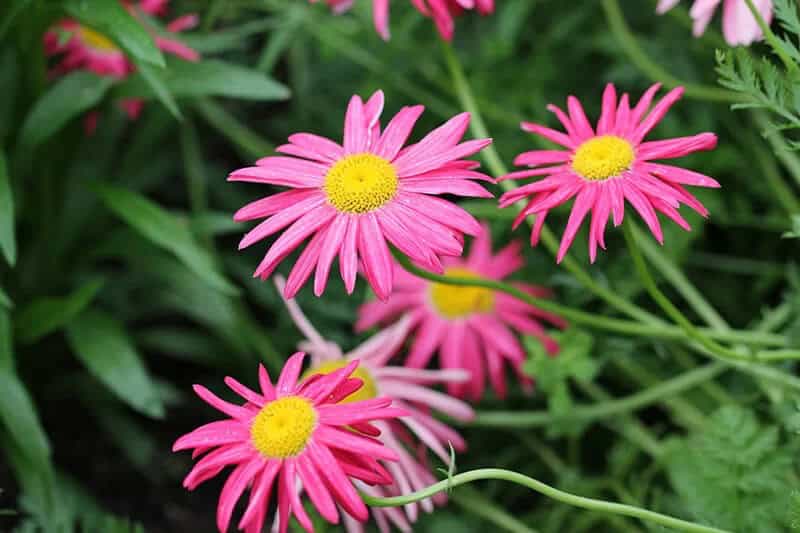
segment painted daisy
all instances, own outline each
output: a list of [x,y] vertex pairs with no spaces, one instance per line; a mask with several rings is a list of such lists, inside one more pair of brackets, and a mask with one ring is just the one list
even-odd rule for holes
[[548,211],[576,197],[557,256],[558,263],[566,254],[587,214],[592,213],[589,235],[589,259],[594,263],[598,244],[605,250],[604,232],[609,217],[613,216],[614,225],[619,226],[623,221],[626,199],[644,220],[658,242],[663,244],[663,235],[657,213],[662,213],[688,232],[691,228],[678,211],[681,204],[687,205],[705,217],[709,211],[682,186],[720,187],[715,180],[702,174],[651,160],[679,158],[698,151],[710,150],[716,147],[717,137],[712,132],[686,137],[644,142],[644,138],[662,119],[673,104],[681,98],[684,89],[680,87],[672,90],[648,112],[659,84],[650,87],[636,105],[631,109],[628,94],[623,94],[618,103],[615,87],[608,83],[603,95],[602,112],[595,131],[589,122],[579,101],[573,95],[568,98],[568,115],[552,104],[547,108],[555,114],[566,130],[565,134],[535,123],[523,123],[521,128],[563,146],[566,150],[535,150],[518,155],[514,164],[529,166],[533,169],[513,172],[499,179],[511,179],[541,176],[545,178],[506,193],[499,199],[502,208],[524,199],[528,202],[514,222],[515,229],[528,215],[537,215],[531,236],[531,244],[536,246]]
[[235,505],[246,489],[250,490],[249,500],[237,528],[248,533],[261,533],[269,507],[270,497],[276,484],[277,516],[280,533],[287,532],[291,513],[306,531],[313,532],[312,523],[303,506],[298,481],[321,516],[333,524],[339,521],[338,507],[358,521],[367,521],[368,511],[353,485],[354,479],[370,484],[390,484],[393,476],[379,461],[399,461],[402,457],[371,436],[356,432],[350,428],[372,428],[375,422],[408,415],[403,409],[391,406],[392,400],[384,397],[349,403],[338,403],[362,387],[362,380],[350,377],[357,371],[358,360],[326,375],[317,374],[298,384],[305,353],[295,353],[286,363],[277,382],[273,385],[264,367],[259,367],[259,392],[254,391],[228,376],[224,382],[246,402],[240,406],[219,398],[203,386],[195,385],[194,390],[206,402],[231,418],[204,425],[178,439],[173,447],[174,451],[193,449],[193,457],[203,456],[184,480],[184,486],[191,491],[229,466],[234,466],[222,489],[217,510],[217,526],[221,533],[227,532]]
[[[543,322],[562,328],[567,324],[559,317],[524,303],[506,294],[479,287],[467,287],[435,283],[412,275],[396,265],[397,287],[386,302],[372,301],[360,307],[356,330],[361,331],[408,313],[411,328],[417,331],[406,364],[410,369],[425,368],[438,349],[440,368],[468,370],[471,380],[461,383],[451,382],[446,386],[452,395],[478,400],[483,396],[487,377],[499,398],[505,397],[507,391],[504,364],[508,362],[526,388],[532,383],[522,372],[521,367],[525,359],[525,351],[513,330],[538,338],[550,355],[558,354],[559,346],[546,332]],[[502,280],[524,266],[520,243],[512,242],[493,256],[489,228],[485,226],[474,241],[467,259],[448,258],[445,264],[445,276]],[[551,291],[535,285],[516,282],[515,286],[537,297],[550,297]]]
[[[722,18],[723,32],[726,42],[732,46],[743,45],[748,45],[763,38],[762,32],[755,18],[744,0],[695,0],[690,10],[690,15],[694,21],[693,32],[696,37],[702,35],[721,2],[723,11]],[[754,5],[766,22],[770,24],[773,14],[773,5],[772,0],[753,0]],[[664,14],[678,4],[680,0],[660,0],[657,6],[657,14]]]
[[288,255],[310,236],[309,242],[292,268],[286,287],[286,297],[292,298],[314,272],[314,293],[319,296],[325,289],[333,260],[338,254],[340,272],[349,294],[353,292],[360,258],[364,276],[381,299],[387,298],[393,287],[393,264],[387,241],[415,261],[435,271],[442,269],[440,256],[461,255],[464,234],[475,235],[481,227],[472,216],[452,202],[435,197],[440,194],[481,197],[492,197],[489,192],[472,180],[494,181],[490,177],[474,170],[480,164],[462,158],[475,154],[490,143],[490,138],[460,142],[471,119],[468,113],[458,115],[428,134],[418,143],[403,147],[424,107],[418,105],[401,109],[382,132],[379,120],[384,104],[384,94],[378,90],[365,104],[358,95],[350,100],[345,119],[343,145],[308,132],[291,135],[288,143],[276,150],[287,155],[263,157],[254,166],[233,171],[227,179],[290,187],[288,191],[272,194],[240,209],[233,218],[238,221],[267,218],[245,235],[238,248],[243,249],[285,229],[269,249],[253,276],[266,279]]
[[[423,15],[433,20],[442,38],[448,41],[452,40],[454,34],[455,24],[454,17],[460,15],[463,11],[476,9],[481,15],[487,15],[494,12],[494,0],[410,0],[412,5]],[[379,35],[385,40],[389,40],[390,36],[389,23],[389,0],[372,0],[374,25]],[[353,5],[353,0],[325,0],[336,14],[347,11]],[[313,4],[319,0],[310,0]]]
[[[107,36],[72,19],[63,19],[45,33],[44,39],[45,53],[49,56],[61,56],[60,60],[50,72],[51,77],[57,77],[76,70],[85,70],[101,76],[122,80],[135,71],[135,65],[117,45]],[[154,40],[157,46],[163,51],[189,61],[199,61],[199,54],[181,42],[153,30]],[[152,16],[163,15],[169,0],[141,0],[135,4],[128,2],[123,3],[135,17],[142,19],[141,13]],[[176,33],[195,27],[198,20],[197,15],[188,14],[171,21],[166,27],[167,33]],[[119,103],[131,119],[136,119],[140,113],[144,102],[139,99],[124,99]],[[94,111],[87,115],[87,129],[93,131],[98,116]]]
[[[323,338],[306,318],[295,300],[285,300],[290,315],[306,339],[297,346],[312,355],[312,364],[308,373],[328,374],[357,360],[361,363],[352,375],[364,381],[362,388],[343,400],[344,403],[368,400],[378,396],[391,398],[394,406],[404,409],[410,416],[394,420],[382,420],[373,424],[377,430],[373,436],[400,455],[399,463],[386,465],[395,480],[390,486],[371,486],[357,482],[358,489],[371,495],[381,497],[398,495],[422,489],[437,481],[427,463],[426,449],[433,451],[445,464],[449,463],[448,443],[452,444],[456,451],[465,451],[466,443],[459,433],[434,417],[433,412],[442,413],[453,419],[465,422],[473,419],[474,413],[468,404],[430,387],[439,384],[464,383],[470,375],[462,370],[422,370],[388,365],[389,361],[400,351],[409,333],[410,320],[406,317],[387,329],[381,331],[345,355],[338,345]],[[373,515],[381,531],[387,531],[389,522],[404,531],[410,531],[410,523],[416,521],[420,509],[431,513],[434,503],[445,503],[446,496],[441,494],[431,499],[427,499],[405,506],[405,514],[396,508],[373,508]],[[358,522],[345,518],[350,533],[358,533],[364,530]],[[284,279],[276,276],[278,291],[283,293]]]

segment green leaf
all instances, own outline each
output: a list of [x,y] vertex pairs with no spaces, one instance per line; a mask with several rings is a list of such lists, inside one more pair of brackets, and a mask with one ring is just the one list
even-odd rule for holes
[[675,440],[670,445],[666,460],[670,481],[691,514],[697,520],[720,528],[753,533],[776,533],[786,531],[790,518],[790,496],[792,488],[797,486],[797,477],[793,470],[793,448],[779,445],[779,430],[773,426],[763,427],[751,410],[730,405],[722,407],[712,415],[708,424],[688,438]]
[[73,351],[83,362],[92,374],[104,384],[122,400],[138,411],[155,418],[161,418],[164,414],[164,408],[154,382],[149,375],[140,356],[121,325],[109,316],[98,311],[90,310],[75,318],[66,328],[67,338]]
[[792,238],[796,239],[800,238],[800,215],[792,215],[791,220],[792,218],[792,229],[788,231],[783,233],[782,238]]
[[72,294],[63,298],[44,298],[33,301],[21,310],[15,321],[15,328],[20,341],[24,343],[31,343],[52,332],[67,325],[91,303],[104,284],[103,280],[96,279],[86,283]]
[[0,308],[0,371],[9,371],[14,368],[14,364],[12,340],[12,334],[10,317],[5,309]]
[[9,309],[13,307],[13,302],[1,286],[0,288],[0,308],[4,308]]
[[0,92],[3,96],[0,100],[0,142],[1,144],[12,129],[18,127],[18,120],[16,119],[20,106],[16,105],[19,92],[20,78],[19,67],[15,49],[9,46],[0,52]]
[[17,252],[14,230],[14,205],[5,154],[0,148],[0,249],[11,267],[15,264]]
[[161,67],[165,65],[163,55],[156,45],[151,35],[141,23],[117,0],[66,0],[63,5],[65,10],[72,16],[93,29],[106,35],[117,43],[134,58],[142,62]]
[[98,104],[114,81],[109,78],[102,78],[89,72],[79,71],[70,74],[57,81],[42,97],[38,99],[24,121],[20,134],[20,147],[25,150],[31,150],[54,135],[70,120]]
[[239,293],[236,287],[216,270],[212,257],[196,241],[186,225],[171,214],[140,194],[118,187],[96,184],[94,188],[106,206],[121,218],[140,234],[154,244],[172,253],[187,267],[194,272],[208,284],[221,292],[231,295]]
[[149,88],[151,95],[155,95],[174,117],[179,120],[182,120],[182,115],[174,98],[163,78],[168,71],[164,69],[158,69],[146,64],[138,63],[138,75],[145,81],[145,86]]
[[2,38],[11,26],[16,17],[20,15],[26,7],[27,8],[32,2],[32,0],[12,0],[10,7],[7,8],[5,16],[0,21],[0,38]]
[[[218,60],[204,60],[199,62],[171,61],[168,69],[159,72],[160,78],[167,90],[176,97],[223,96],[241,99],[264,101],[285,100],[291,95],[286,87],[260,72]],[[152,98],[155,94],[142,75],[134,74],[114,91],[117,96],[126,97]]]
[[13,441],[38,472],[46,472],[50,467],[50,448],[48,440],[40,421],[34,404],[27,390],[14,371],[10,369],[2,369],[0,373],[0,391],[2,391],[2,401],[0,401],[0,420]]

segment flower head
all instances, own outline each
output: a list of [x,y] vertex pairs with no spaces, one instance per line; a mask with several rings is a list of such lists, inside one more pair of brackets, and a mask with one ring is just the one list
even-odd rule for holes
[[[389,365],[390,360],[399,352],[408,336],[410,321],[407,317],[377,334],[347,354],[343,354],[340,346],[324,339],[312,326],[294,300],[286,300],[287,307],[297,326],[306,338],[298,347],[312,355],[312,364],[309,373],[328,373],[346,366],[358,359],[361,363],[353,375],[364,382],[362,388],[342,400],[343,403],[366,400],[379,396],[391,398],[394,406],[404,409],[410,415],[396,420],[382,420],[373,424],[381,433],[375,437],[399,454],[399,463],[386,465],[395,480],[391,485],[372,487],[359,482],[359,489],[375,496],[393,496],[421,489],[436,481],[428,466],[425,451],[430,449],[445,463],[450,461],[447,446],[450,442],[457,451],[466,450],[466,443],[457,432],[435,418],[431,413],[438,412],[460,421],[470,421],[475,413],[466,403],[433,389],[432,385],[465,382],[469,374],[462,370],[422,370]],[[433,503],[442,503],[447,500],[443,494],[433,498],[405,506],[405,515],[397,509],[372,509],[379,526],[389,521],[403,530],[409,530],[409,522],[415,522],[420,508],[429,512],[433,509]],[[348,529],[352,532],[361,530],[360,525],[350,520]],[[283,290],[284,279],[277,277],[276,281],[279,291]]]
[[353,293],[360,258],[365,277],[380,298],[387,298],[393,287],[392,259],[386,241],[419,263],[441,272],[440,255],[461,255],[463,247],[463,233],[475,235],[481,228],[474,218],[455,204],[435,196],[439,194],[484,197],[493,195],[472,180],[493,180],[476,170],[477,162],[461,159],[479,151],[491,142],[489,138],[459,143],[470,121],[468,112],[457,115],[416,143],[403,148],[412,128],[424,109],[420,106],[403,107],[382,131],[379,121],[384,102],[383,92],[377,91],[365,104],[359,96],[352,96],[345,117],[343,145],[311,133],[300,133],[289,136],[289,143],[276,149],[287,156],[272,156],[259,159],[256,166],[235,170],[228,179],[289,187],[290,190],[267,196],[240,209],[233,218],[238,221],[267,218],[242,238],[240,250],[285,229],[269,250],[253,276],[267,278],[290,253],[310,236],[310,241],[291,270],[285,290],[288,298],[292,298],[315,271],[314,291],[319,297],[325,289],[333,260],[338,254],[340,271],[348,293]]
[[[122,80],[134,72],[136,68],[133,62],[117,44],[104,34],[72,19],[64,19],[55,24],[44,36],[45,53],[49,56],[61,56],[60,62],[49,72],[52,77],[57,77],[76,70],[85,70],[101,76]],[[158,32],[148,25],[148,29],[153,33],[155,42],[159,49],[188,61],[196,61],[200,58],[198,53],[179,41]],[[123,2],[124,6],[136,17],[143,21],[145,15],[163,15],[169,0],[140,0],[137,5],[131,2]],[[196,15],[190,14],[175,19],[166,26],[167,33],[177,33],[195,26],[198,20]],[[143,102],[139,99],[122,99],[121,106],[131,119],[137,118],[142,108]],[[92,131],[98,117],[92,112],[88,117],[87,128]]]
[[[743,45],[748,45],[763,38],[762,32],[745,0],[695,0],[690,10],[690,15],[694,21],[693,32],[696,37],[702,35],[721,2],[723,2],[723,31],[726,42],[732,46]],[[754,5],[766,22],[771,23],[773,8],[772,0],[753,0]],[[660,0],[657,6],[657,13],[662,14],[673,8],[681,0]]]
[[[369,302],[360,308],[356,329],[360,331],[407,313],[410,326],[416,333],[406,364],[411,369],[425,368],[438,349],[440,366],[445,369],[463,369],[471,374],[468,382],[448,384],[448,391],[454,395],[479,400],[483,395],[487,377],[498,396],[504,397],[506,393],[504,362],[509,362],[524,386],[530,386],[530,380],[521,373],[526,351],[512,330],[539,338],[550,355],[558,352],[558,344],[546,334],[543,321],[563,328],[566,324],[561,318],[520,301],[506,294],[483,288],[442,284],[415,277],[396,265],[397,288],[386,302]],[[444,263],[446,276],[501,280],[520,269],[524,263],[518,242],[512,242],[493,256],[489,230],[485,226],[474,242],[466,260],[451,258]],[[524,283],[514,283],[518,288],[538,297],[549,297],[548,289]]]
[[391,406],[392,400],[384,397],[352,403],[338,403],[361,387],[361,380],[351,377],[358,366],[358,360],[326,375],[316,374],[298,384],[304,353],[296,353],[288,360],[274,386],[263,366],[259,368],[259,393],[228,377],[224,382],[246,402],[240,406],[221,399],[204,387],[195,384],[194,390],[201,398],[231,418],[207,424],[177,439],[173,451],[193,449],[193,457],[203,456],[184,480],[184,486],[190,490],[218,474],[229,465],[234,467],[222,490],[217,511],[217,525],[221,533],[227,532],[235,505],[246,489],[250,489],[250,499],[237,528],[248,533],[261,533],[266,519],[270,497],[276,484],[277,516],[281,533],[287,531],[291,513],[309,533],[314,529],[301,501],[298,481],[321,516],[332,523],[339,523],[338,507],[357,520],[364,521],[369,517],[367,509],[353,486],[354,479],[370,484],[389,484],[393,477],[379,461],[398,461],[401,457],[372,436],[349,428],[370,429],[375,422],[407,415],[406,411]]
[[602,113],[595,130],[590,124],[579,101],[573,96],[568,97],[568,115],[555,106],[548,106],[566,129],[566,134],[535,123],[522,123],[522,129],[541,136],[566,148],[562,150],[536,150],[519,154],[514,164],[529,166],[533,169],[513,172],[499,179],[523,178],[541,176],[545,178],[506,193],[499,199],[502,208],[524,199],[528,202],[514,222],[515,228],[529,215],[537,215],[531,237],[531,244],[536,245],[548,211],[576,197],[556,260],[561,261],[572,243],[584,218],[592,212],[589,234],[589,258],[594,263],[598,244],[605,250],[604,231],[610,215],[616,227],[623,222],[626,199],[642,217],[657,240],[663,244],[663,235],[657,213],[661,213],[689,232],[691,228],[677,210],[684,203],[705,217],[709,211],[682,186],[720,187],[718,183],[708,176],[678,167],[651,161],[682,157],[697,151],[710,150],[716,146],[717,138],[712,132],[687,137],[645,142],[644,138],[662,119],[671,107],[683,95],[683,88],[673,89],[647,113],[660,84],[651,86],[632,109],[626,93],[618,101],[614,85],[608,84],[603,95]]
[[[454,34],[455,24],[454,18],[466,10],[476,10],[482,15],[492,14],[494,10],[494,0],[411,0],[412,5],[423,15],[433,20],[442,38],[448,41],[452,40]],[[390,36],[389,25],[389,0],[373,0],[373,18],[376,31],[385,40],[389,40]],[[325,0],[335,13],[341,13],[347,11],[353,5],[353,0]],[[311,0],[312,4],[318,0]]]

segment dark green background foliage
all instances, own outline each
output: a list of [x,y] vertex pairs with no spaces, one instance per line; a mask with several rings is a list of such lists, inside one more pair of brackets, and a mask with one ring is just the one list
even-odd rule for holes
[[[203,63],[189,64],[160,56],[147,35],[119,9],[117,0],[4,0],[0,6],[0,343],[0,510],[0,530],[59,532],[212,531],[219,479],[189,494],[179,486],[191,459],[169,452],[174,438],[217,415],[191,395],[191,383],[203,383],[220,392],[225,374],[253,384],[259,360],[275,371],[300,339],[271,283],[250,278],[264,246],[237,253],[237,241],[246,226],[231,222],[235,209],[269,191],[262,186],[225,182],[227,173],[271,152],[293,132],[306,131],[339,138],[348,97],[384,89],[388,115],[405,105],[423,103],[427,109],[414,134],[418,136],[461,110],[433,25],[403,1],[392,2],[392,41],[384,44],[373,30],[366,0],[339,18],[302,0],[175,0],[172,14],[199,12],[201,28],[182,35],[186,43],[203,53]],[[719,57],[726,90],[717,85],[715,48],[726,49],[715,28],[695,41],[685,7],[658,18],[651,0],[499,0],[495,16],[459,18],[454,46],[504,162],[538,142],[518,129],[520,119],[555,124],[544,106],[575,94],[596,118],[602,89],[608,80],[637,97],[657,77],[698,86],[657,128],[654,139],[717,131],[719,149],[685,158],[681,164],[717,178],[724,188],[696,192],[713,214],[708,222],[689,214],[694,231],[687,234],[668,224],[664,252],[735,329],[760,327],[786,336],[784,348],[800,348],[800,276],[792,265],[798,256],[798,220],[798,156],[780,148],[794,133],[760,135],[765,128],[798,117],[795,87],[763,43],[740,55]],[[470,451],[457,457],[458,470],[488,466],[514,469],[574,493],[623,502],[742,532],[785,532],[800,512],[796,496],[800,394],[797,389],[720,364],[700,385],[629,408],[603,413],[610,400],[646,392],[671,378],[713,363],[676,342],[624,337],[578,327],[561,334],[562,358],[550,359],[532,342],[526,370],[541,378],[535,395],[526,396],[515,386],[506,402],[488,396],[478,411],[535,410],[538,422],[528,427],[465,427]],[[633,520],[573,509],[500,481],[455,490],[450,505],[419,521],[419,531],[470,532],[505,526],[516,532],[640,531],[647,527]],[[66,12],[102,29],[133,57],[140,72],[119,85],[83,72],[48,82],[41,33]],[[348,297],[337,279],[319,300],[306,287],[298,299],[321,333],[349,348],[360,340],[351,332],[358,304],[371,297],[360,280],[356,295]],[[601,315],[615,313],[540,250],[525,248],[527,264],[517,278],[553,287],[560,302]],[[588,271],[600,283],[657,313],[635,276],[620,231],[608,231],[609,248]],[[498,212],[490,200],[467,204],[480,217],[490,217],[496,244],[528,235],[510,231],[511,212]],[[128,122],[114,101],[132,94],[149,100],[140,120]],[[84,135],[80,116],[91,108],[103,112],[95,135]],[[699,325],[703,318],[665,283],[662,288]],[[572,249],[580,263],[587,263],[584,231]],[[760,105],[754,110],[730,111],[731,97]],[[794,362],[772,365],[781,375],[797,374]],[[554,213],[552,227],[561,231],[567,209]],[[797,7],[787,0],[778,3],[787,16]],[[617,16],[620,4],[634,41]]]

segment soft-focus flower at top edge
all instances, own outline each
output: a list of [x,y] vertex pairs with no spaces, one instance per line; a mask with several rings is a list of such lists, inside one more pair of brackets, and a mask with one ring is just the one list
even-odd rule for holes
[[[455,24],[454,18],[466,10],[476,10],[483,15],[491,14],[494,10],[494,0],[410,0],[411,4],[423,15],[433,20],[442,38],[448,41],[452,40],[454,34]],[[372,0],[374,25],[379,35],[385,40],[389,40],[390,36],[389,21],[389,0]],[[341,13],[348,10],[355,0],[325,0],[335,13]],[[309,0],[314,3],[319,0]]]
[[317,375],[298,383],[305,354],[297,353],[288,359],[274,386],[263,366],[259,367],[259,391],[254,391],[228,376],[224,382],[245,401],[242,405],[226,402],[198,384],[193,388],[204,401],[230,417],[204,425],[178,439],[172,451],[193,449],[193,458],[201,457],[183,482],[190,491],[230,466],[234,466],[221,491],[217,512],[217,525],[220,532],[227,532],[235,505],[247,488],[250,492],[249,500],[237,528],[248,533],[261,533],[266,520],[271,494],[275,494],[280,533],[286,532],[292,513],[306,531],[313,532],[312,523],[299,496],[302,489],[323,518],[332,523],[340,521],[337,506],[360,522],[368,519],[368,511],[353,485],[355,479],[370,484],[389,484],[393,477],[380,461],[400,461],[399,455],[371,436],[354,432],[349,427],[369,427],[376,422],[408,415],[405,410],[391,406],[392,400],[384,397],[349,403],[338,403],[363,386],[362,380],[351,377],[358,368],[358,360],[326,375]]
[[[732,46],[743,45],[748,45],[763,38],[761,30],[744,0],[695,0],[690,10],[690,15],[694,22],[693,27],[693,32],[696,37],[702,35],[721,2],[723,5],[723,32],[726,42]],[[771,22],[773,14],[773,5],[772,0],[753,0],[754,5],[767,23]],[[657,6],[657,14],[664,14],[678,4],[680,0],[660,0]]]
[[[525,351],[513,330],[538,338],[549,354],[556,355],[560,347],[546,332],[542,322],[548,322],[558,327],[566,327],[565,321],[559,317],[522,302],[504,293],[483,288],[438,284],[412,275],[396,265],[397,287],[386,302],[373,301],[360,306],[356,330],[361,331],[408,313],[411,327],[416,333],[406,364],[410,368],[424,368],[438,349],[439,366],[444,369],[464,369],[470,373],[469,381],[462,383],[448,383],[448,391],[453,395],[478,400],[483,396],[487,377],[499,398],[506,396],[505,361],[509,362],[524,387],[530,388],[531,380],[522,373]],[[447,276],[502,280],[524,266],[520,243],[514,241],[493,255],[489,228],[485,226],[475,240],[466,259],[448,258],[445,263],[445,272]],[[520,289],[537,297],[550,297],[551,291],[532,284],[514,283]]]
[[657,212],[661,213],[687,231],[692,228],[677,210],[683,203],[705,217],[709,214],[704,206],[682,186],[687,185],[716,188],[720,186],[714,179],[694,171],[651,161],[678,158],[696,152],[714,149],[718,138],[712,133],[645,142],[644,138],[664,117],[672,105],[682,97],[683,87],[673,89],[648,112],[660,84],[651,86],[632,109],[626,93],[618,100],[614,85],[608,84],[603,95],[601,116],[594,130],[579,101],[573,95],[568,98],[568,115],[552,104],[548,106],[565,128],[566,134],[535,123],[523,123],[521,127],[565,148],[560,150],[535,150],[518,155],[514,164],[527,166],[533,169],[513,172],[499,179],[512,179],[544,176],[544,178],[506,193],[500,198],[500,207],[506,207],[520,200],[528,201],[514,222],[515,229],[528,215],[537,215],[531,235],[531,244],[536,246],[548,211],[576,197],[562,239],[556,261],[561,261],[571,245],[585,217],[591,212],[589,235],[589,253],[591,262],[595,261],[598,243],[605,250],[604,233],[609,217],[613,217],[614,226],[619,226],[623,220],[626,201],[630,203],[643,219],[658,242],[663,244],[663,235]]
[[[432,416],[432,412],[442,413],[453,419],[465,422],[474,418],[474,411],[464,402],[431,388],[435,385],[466,382],[469,374],[462,370],[422,370],[389,365],[389,361],[399,352],[408,336],[410,322],[407,318],[376,334],[347,354],[343,354],[339,346],[324,339],[310,323],[294,300],[285,300],[289,313],[306,339],[297,346],[312,355],[312,365],[307,373],[328,373],[348,365],[351,361],[360,360],[360,365],[352,375],[364,381],[364,386],[342,402],[350,402],[369,399],[379,396],[391,398],[394,406],[407,410],[409,416],[394,420],[383,420],[373,424],[381,433],[375,437],[400,455],[400,462],[386,466],[394,478],[393,484],[379,487],[358,483],[358,489],[374,496],[394,496],[422,489],[434,483],[436,479],[427,464],[426,449],[433,451],[445,465],[449,463],[448,442],[459,452],[466,450],[466,443],[459,433]],[[436,497],[405,505],[405,514],[397,508],[373,508],[373,514],[381,531],[387,531],[389,522],[404,531],[410,531],[410,522],[416,521],[420,509],[429,512],[433,510],[433,503],[445,503],[446,495],[440,494]],[[346,520],[350,533],[359,533],[364,530],[356,521]],[[283,292],[284,280],[278,275],[276,282],[279,292]],[[358,426],[358,430],[375,433],[372,428]]]
[[[49,56],[62,56],[59,62],[50,72],[51,77],[57,77],[76,70],[85,70],[101,76],[122,80],[135,71],[135,65],[117,45],[107,36],[72,19],[63,19],[45,33],[44,39],[45,53]],[[199,61],[199,53],[179,41],[155,32],[152,28],[147,28],[152,31],[155,43],[163,51],[189,61]],[[137,3],[122,2],[135,17],[140,11],[149,15],[160,15],[164,13],[169,0],[141,0]],[[190,14],[179,17],[166,25],[167,33],[176,33],[195,27],[198,20],[196,15]],[[121,102],[123,108],[131,119],[137,118],[144,103],[139,99],[126,99]],[[96,114],[90,113],[87,124],[89,131],[93,130],[92,126],[96,120]]]
[[480,163],[462,158],[475,154],[490,143],[491,138],[460,142],[471,119],[468,113],[459,114],[428,134],[418,143],[403,147],[424,107],[420,105],[402,108],[382,130],[379,120],[384,104],[384,94],[378,90],[365,104],[358,95],[352,97],[346,112],[343,145],[315,134],[299,133],[289,136],[289,144],[278,147],[276,151],[287,155],[263,157],[254,166],[233,171],[227,179],[288,187],[288,191],[272,194],[240,209],[233,218],[238,221],[267,218],[244,236],[238,248],[243,249],[284,229],[255,271],[254,276],[266,279],[288,255],[310,236],[310,241],[291,270],[285,290],[287,298],[293,297],[314,272],[314,292],[318,297],[325,289],[333,260],[338,254],[340,273],[349,294],[353,292],[360,259],[364,276],[381,300],[389,296],[393,285],[393,262],[387,241],[415,261],[435,271],[442,271],[440,256],[461,255],[463,247],[463,234],[476,235],[481,226],[470,214],[450,201],[435,196],[442,194],[478,197],[493,197],[488,191],[472,180],[494,181],[476,170]]

